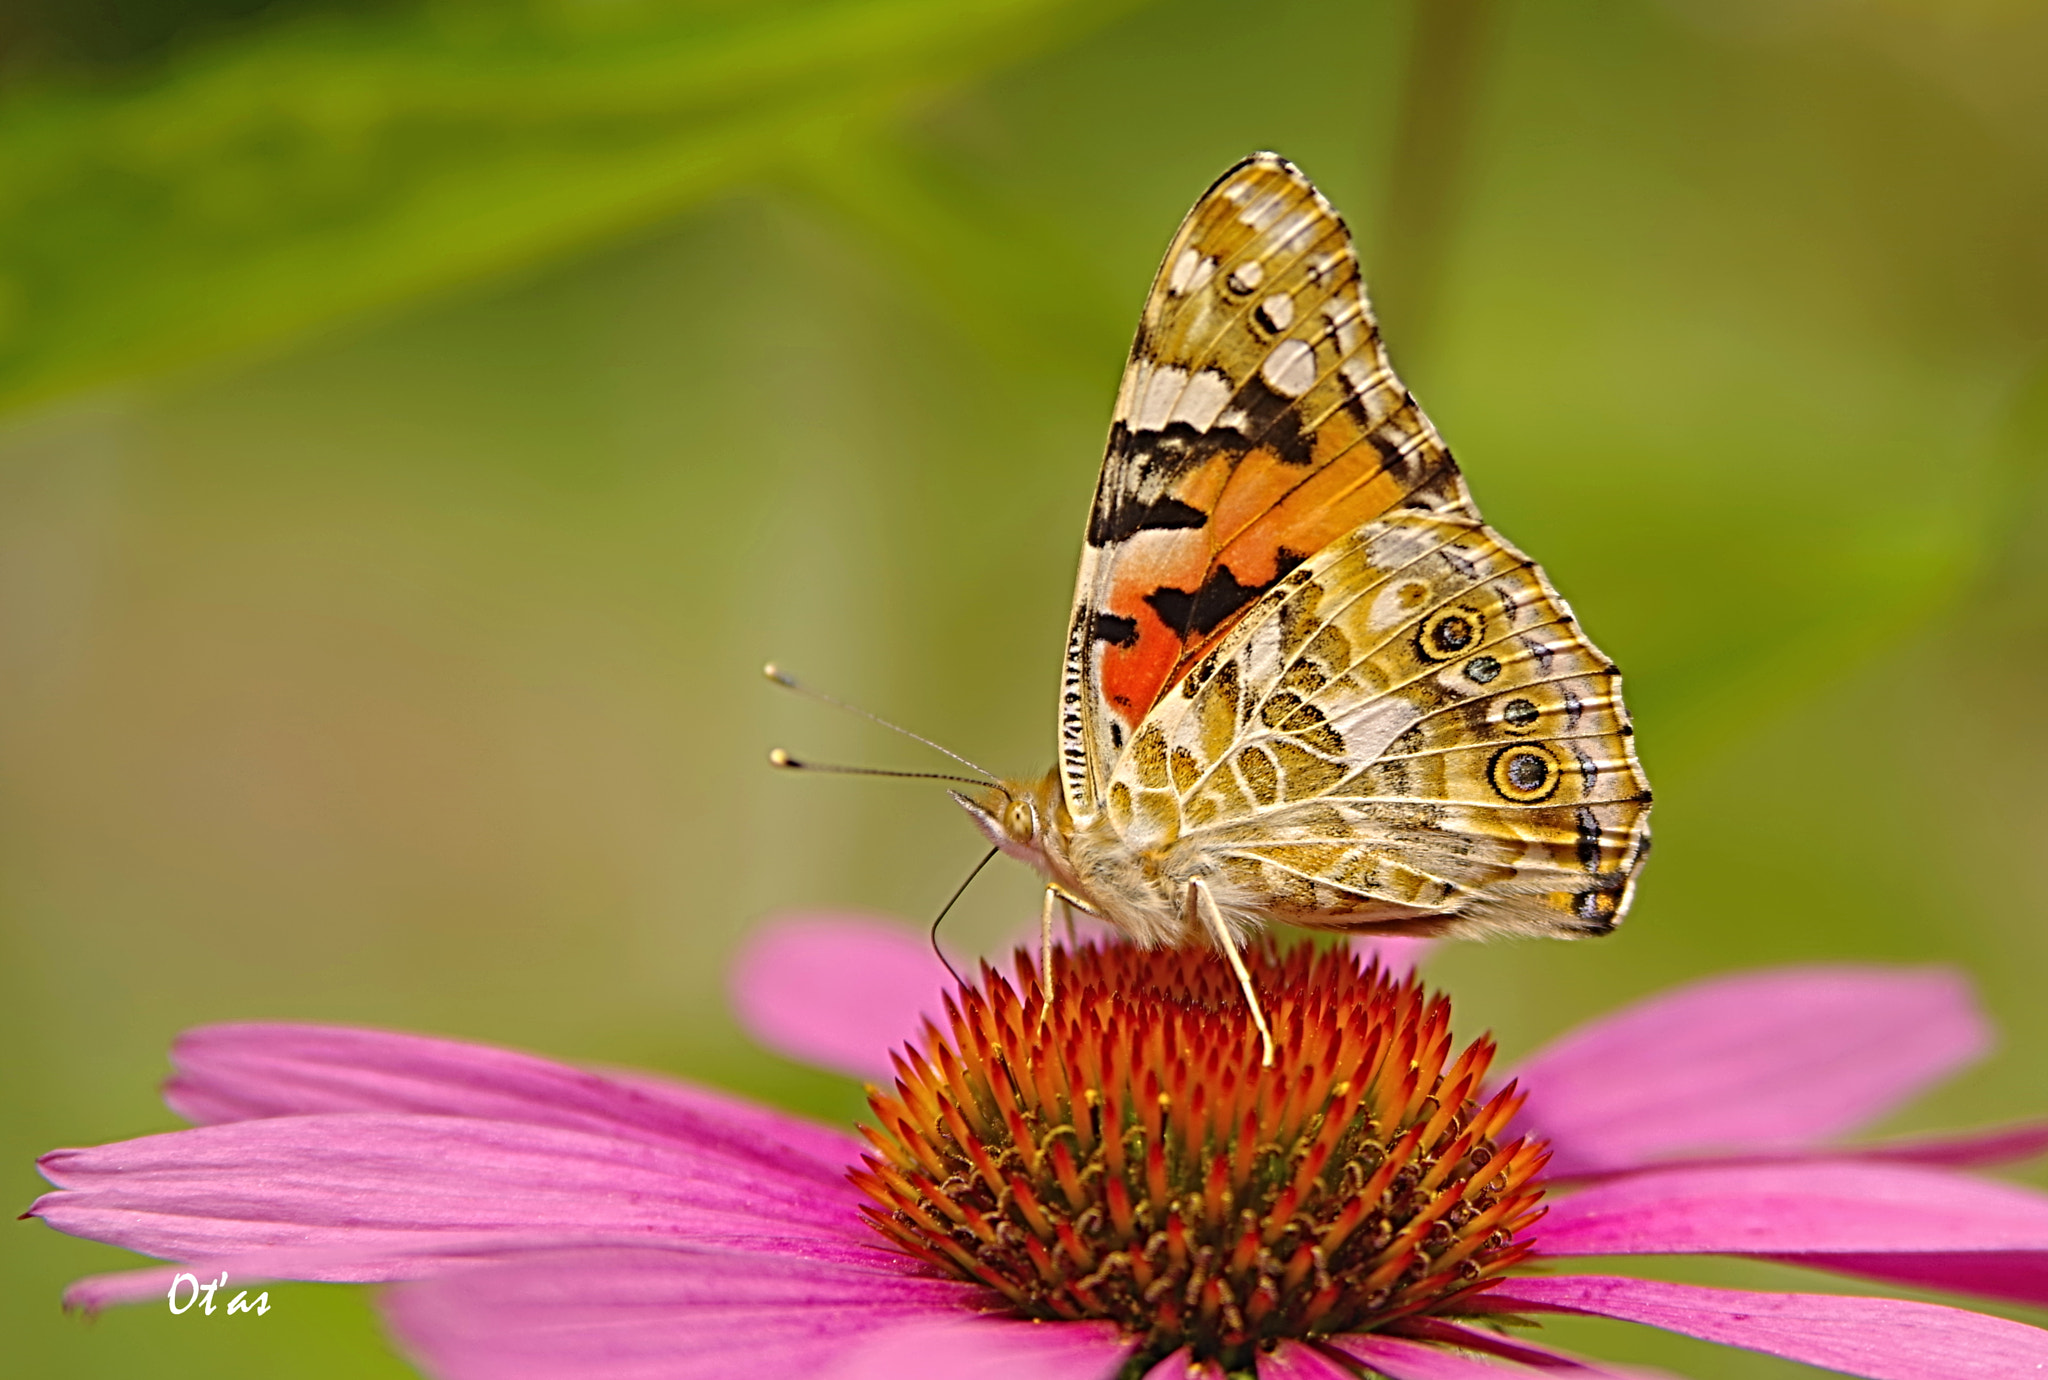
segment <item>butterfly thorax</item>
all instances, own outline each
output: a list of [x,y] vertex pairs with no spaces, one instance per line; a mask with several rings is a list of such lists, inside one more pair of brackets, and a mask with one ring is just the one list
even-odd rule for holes
[[1078,822],[1066,804],[1056,770],[1035,781],[1008,781],[975,795],[954,791],[955,798],[995,847],[1044,874],[1053,887],[1136,942],[1147,945],[1186,943],[1195,935],[1186,916],[1185,885],[1197,873],[1174,838],[1132,839],[1119,832],[1105,811]]

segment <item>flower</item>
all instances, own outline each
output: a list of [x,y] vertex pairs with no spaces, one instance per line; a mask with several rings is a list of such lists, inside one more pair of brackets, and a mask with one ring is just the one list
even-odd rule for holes
[[1493,1049],[1484,1039],[1453,1055],[1448,1002],[1341,951],[1253,949],[1246,957],[1287,1060],[1264,1067],[1263,1042],[1227,968],[1205,951],[1148,951],[1113,943],[1055,952],[1055,995],[1048,1003],[1024,968],[1015,987],[994,974],[946,1001],[946,1030],[932,1027],[900,1062],[895,1094],[873,1093],[876,1152],[853,1178],[876,1202],[865,1211],[880,1233],[935,1268],[990,1287],[1018,1314],[1050,1321],[1113,1320],[1137,1345],[1140,1364],[1183,1348],[1236,1372],[1253,1364],[1263,1343],[1383,1328],[1404,1318],[1456,1312],[1529,1251],[1516,1234],[1539,1217],[1541,1145],[1527,1136],[1500,1143],[1521,1099],[1508,1089],[1478,1101]]
[[[1486,1042],[1453,1052],[1443,1002],[1349,958],[1260,955],[1259,979],[1293,1051],[1261,1084],[1223,980],[1191,956],[1079,947],[1064,953],[1053,1018],[1039,1025],[1028,963],[1010,984],[988,973],[948,1011],[924,956],[874,924],[815,919],[769,930],[740,969],[741,1010],[756,1028],[827,1061],[871,1063],[922,1006],[930,1026],[877,1106],[871,1143],[700,1089],[640,1075],[587,1072],[508,1051],[412,1036],[296,1024],[215,1026],[182,1038],[167,1098],[199,1128],[44,1157],[54,1191],[30,1209],[54,1227],[233,1276],[397,1282],[380,1297],[395,1334],[429,1372],[446,1377],[830,1376],[1212,1374],[1252,1358],[1266,1380],[1622,1374],[1487,1325],[1549,1313],[1617,1317],[1870,1377],[2020,1376],[2048,1369],[2048,1332],[1961,1309],[1888,1298],[1742,1292],[1611,1276],[1522,1273],[1569,1256],[1714,1252],[1792,1261],[1852,1275],[2028,1303],[2048,1303],[2048,1195],[1958,1172],[2048,1146],[2041,1125],[1944,1139],[1843,1147],[1838,1140],[1980,1054],[1987,1036],[1961,982],[1937,971],[1795,968],[1703,982],[1594,1023],[1526,1062],[1515,1087],[1485,1088]],[[1093,1287],[1126,1289],[1117,1307],[1079,1307],[1055,1248],[1133,1245],[1109,1187],[1109,1139],[1045,1117],[1079,1093],[1096,1126],[1124,1122],[1183,1208],[1184,1262],[1147,1311],[1133,1263]],[[1249,1228],[1259,1237],[1237,1277],[1276,1284],[1262,1319],[1323,1304],[1306,1337],[1270,1328],[1248,1354],[1231,1354],[1217,1254],[1195,1270],[1201,1248]],[[79,1282],[66,1297],[87,1307],[163,1293],[175,1271],[158,1268]],[[1280,1289],[1309,1236],[1319,1244],[1348,1213],[1347,1235]],[[1182,1321],[1160,1329],[1158,1304],[1177,1289]],[[1120,1180],[1134,1188],[1153,1167],[1131,1158]],[[1232,1286],[1230,1301],[1250,1324],[1250,1291]],[[1387,1191],[1354,1209],[1388,1165]],[[1326,1143],[1322,1170],[1297,1172]]]

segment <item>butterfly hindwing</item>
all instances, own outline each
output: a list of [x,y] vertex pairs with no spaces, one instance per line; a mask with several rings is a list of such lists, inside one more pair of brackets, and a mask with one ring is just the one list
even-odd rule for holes
[[1648,789],[1634,758],[1616,670],[1586,639],[1539,569],[1480,521],[1453,473],[1309,559],[1261,599],[1144,722],[1113,770],[1105,797],[1109,818],[1133,848],[1198,854],[1218,867],[1239,911],[1333,929],[1386,923],[1428,930],[1453,917],[1467,929],[1602,931],[1619,916],[1647,839]]

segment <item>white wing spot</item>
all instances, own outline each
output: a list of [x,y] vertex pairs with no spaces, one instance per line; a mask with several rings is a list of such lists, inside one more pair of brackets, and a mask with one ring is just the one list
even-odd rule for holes
[[1348,712],[1331,715],[1331,725],[1343,739],[1347,764],[1359,767],[1378,759],[1396,739],[1422,717],[1418,708],[1400,699],[1389,697],[1364,701]]
[[1181,296],[1205,286],[1216,270],[1217,262],[1213,257],[1204,257],[1193,247],[1184,250],[1176,260],[1168,276],[1168,288],[1172,295]]
[[1257,309],[1257,313],[1263,323],[1271,330],[1278,332],[1286,331],[1294,320],[1294,305],[1290,294],[1279,293],[1267,297]]
[[1264,276],[1264,267],[1262,261],[1254,259],[1241,264],[1232,271],[1228,279],[1229,286],[1238,293],[1248,293],[1254,290],[1262,283]]
[[1274,229],[1271,237],[1274,243],[1274,249],[1279,252],[1295,252],[1305,247],[1305,243],[1317,226],[1317,218],[1310,214],[1302,213],[1289,218]]
[[1275,222],[1285,208],[1287,198],[1278,194],[1267,196],[1260,201],[1244,209],[1239,216],[1240,221],[1256,231],[1262,231]]
[[1112,414],[1113,421],[1129,421],[1135,400],[1140,394],[1153,369],[1152,361],[1143,357],[1134,357],[1128,365],[1120,382],[1119,391]]
[[1341,367],[1342,376],[1350,386],[1355,397],[1362,401],[1370,399],[1391,381],[1392,375],[1385,361],[1376,354],[1372,357],[1361,356],[1346,360]]
[[1355,352],[1364,340],[1367,317],[1362,300],[1354,296],[1332,299],[1324,308],[1323,314],[1338,343],[1340,353],[1348,356]]
[[1155,366],[1135,400],[1135,411],[1130,421],[1133,429],[1142,431],[1162,429],[1188,381],[1186,370],[1173,366]]
[[1397,570],[1423,557],[1429,549],[1435,534],[1427,529],[1407,526],[1378,523],[1369,528],[1370,534],[1366,540],[1366,558],[1370,564],[1386,570]]
[[1307,392],[1315,381],[1316,373],[1313,349],[1297,338],[1279,341],[1260,366],[1261,377],[1276,392],[1290,399],[1298,398]]
[[1168,423],[1185,422],[1200,432],[1206,432],[1214,423],[1233,393],[1231,382],[1226,375],[1216,369],[1207,369],[1191,376],[1168,418]]

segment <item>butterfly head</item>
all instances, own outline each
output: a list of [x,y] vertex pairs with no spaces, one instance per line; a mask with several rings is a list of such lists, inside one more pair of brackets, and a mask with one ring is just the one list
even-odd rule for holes
[[1037,782],[1008,781],[975,791],[952,791],[951,795],[993,845],[1005,853],[1034,866],[1044,867],[1048,856],[1048,840],[1058,806],[1058,780],[1051,774]]

